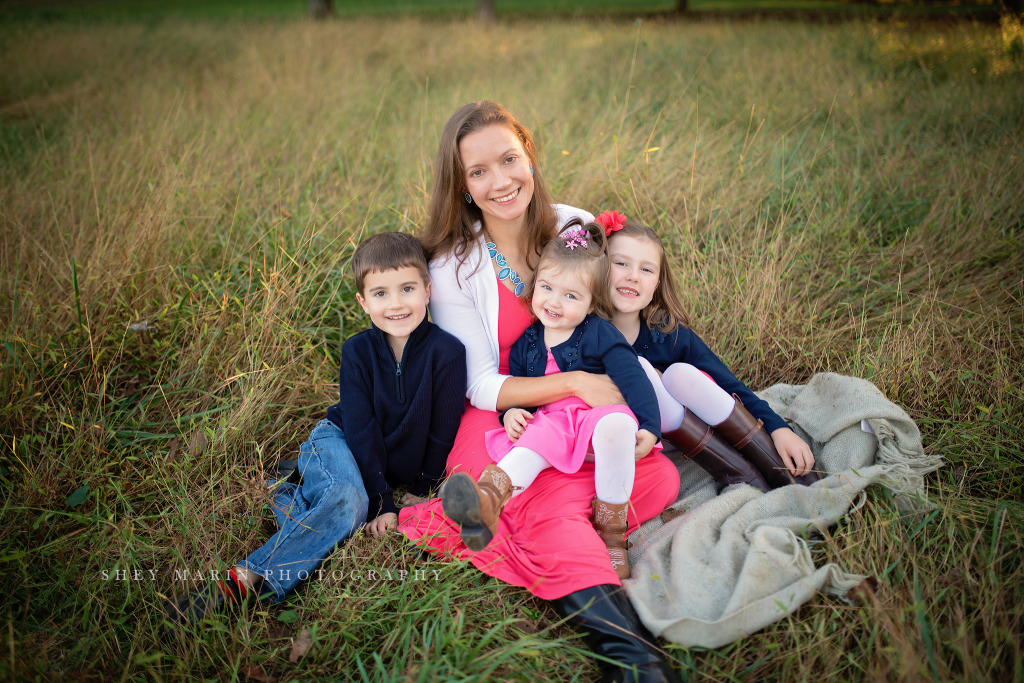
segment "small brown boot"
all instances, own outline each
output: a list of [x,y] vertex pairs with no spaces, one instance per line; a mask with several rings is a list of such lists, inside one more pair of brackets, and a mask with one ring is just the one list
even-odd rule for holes
[[691,459],[711,475],[716,482],[726,485],[742,483],[746,483],[765,492],[771,490],[758,469],[690,410],[686,410],[682,424],[675,430],[663,434],[662,438],[678,448],[683,455],[683,459]]
[[764,430],[762,421],[754,418],[744,406],[738,395],[733,394],[735,401],[734,409],[727,419],[712,428],[717,432],[737,450],[756,466],[771,487],[776,488],[792,484],[809,485],[820,479],[819,475],[813,471],[806,475],[796,477],[789,471],[777,450],[769,434]]
[[455,473],[445,484],[441,492],[444,514],[461,526],[461,537],[467,547],[475,551],[483,550],[497,532],[498,520],[505,505],[510,499],[514,490],[520,487],[513,487],[509,475],[496,465],[487,465],[476,483],[465,473]]
[[624,537],[627,530],[628,523],[627,519],[628,503],[618,504],[610,504],[595,498],[593,502],[593,526],[606,545],[610,560],[620,580],[630,578],[631,574],[627,556],[627,549],[628,545]]

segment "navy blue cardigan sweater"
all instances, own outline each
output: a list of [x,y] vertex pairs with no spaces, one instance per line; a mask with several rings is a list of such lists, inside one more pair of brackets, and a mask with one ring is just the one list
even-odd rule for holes
[[692,329],[680,326],[675,332],[667,335],[656,329],[652,330],[646,323],[642,322],[639,335],[633,345],[636,353],[650,362],[652,366],[663,372],[674,363],[688,363],[710,375],[719,386],[730,394],[736,393],[752,416],[763,421],[764,427],[769,434],[776,429],[789,426],[763,400],[759,398],[741,381],[736,377]]
[[342,430],[360,471],[369,501],[367,520],[371,520],[383,513],[398,511],[393,499],[393,485],[411,485],[409,492],[423,497],[440,482],[464,409],[467,370],[464,345],[425,318],[408,338],[400,364],[396,359],[385,333],[376,326],[352,336],[343,344],[339,380],[340,402],[328,409],[327,418]]
[[[550,350],[561,372],[581,370],[597,374],[607,374],[615,383],[638,420],[639,428],[648,430],[660,440],[660,413],[655,392],[637,357],[637,353],[610,322],[594,314],[589,314],[568,339]],[[547,365],[543,326],[536,320],[514,344],[509,354],[509,369],[512,376],[538,377],[543,376]],[[506,411],[499,416],[502,422]]]

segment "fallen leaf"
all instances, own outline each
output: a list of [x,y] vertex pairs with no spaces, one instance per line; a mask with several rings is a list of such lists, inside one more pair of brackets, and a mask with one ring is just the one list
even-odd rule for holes
[[189,454],[194,457],[203,453],[209,444],[209,438],[201,431],[197,431],[193,436],[189,444]]
[[519,627],[525,634],[533,634],[537,632],[537,624],[532,620],[528,619],[524,619],[520,621]]
[[168,453],[165,459],[165,464],[169,464],[173,462],[179,446],[179,437],[175,435],[168,444]]
[[269,640],[276,640],[291,639],[291,629],[287,624],[274,622],[269,627]]
[[89,485],[83,485],[73,493],[71,495],[65,502],[66,506],[75,507],[81,504],[87,499],[89,491]]
[[126,382],[122,390],[122,396],[129,397],[135,394],[141,382],[140,375],[136,374]]
[[296,664],[299,660],[305,656],[312,646],[313,642],[309,628],[303,628],[295,638],[289,656],[289,662]]
[[277,677],[270,675],[265,672],[262,666],[254,664],[250,664],[243,668],[242,673],[247,677],[261,683],[277,683]]
[[849,593],[867,603],[878,603],[877,593],[878,583],[877,579],[872,576],[868,576],[859,584],[850,589]]
[[684,515],[686,511],[682,510],[667,509],[662,512],[660,516],[663,522],[666,523],[670,522],[672,520]]

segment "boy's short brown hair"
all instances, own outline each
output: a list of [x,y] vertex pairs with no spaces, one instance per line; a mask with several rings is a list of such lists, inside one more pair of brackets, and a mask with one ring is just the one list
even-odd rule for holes
[[419,240],[411,234],[398,232],[381,232],[373,235],[363,240],[358,246],[352,258],[351,265],[357,290],[362,296],[365,277],[368,273],[399,269],[410,266],[418,269],[425,285],[430,279],[425,250]]

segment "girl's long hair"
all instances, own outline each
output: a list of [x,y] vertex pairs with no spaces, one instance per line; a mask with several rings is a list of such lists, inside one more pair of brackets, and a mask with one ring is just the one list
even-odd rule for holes
[[[582,219],[574,218],[566,223],[561,233],[545,245],[540,255],[540,260],[529,281],[523,296],[524,301],[530,302],[533,297],[538,275],[542,268],[571,269],[580,273],[592,292],[592,304],[593,312],[610,321],[614,313],[610,292],[610,269],[606,237],[603,226],[594,222],[583,225]],[[574,238],[573,232],[583,239]],[[586,243],[585,247],[580,244],[581,241]]]
[[657,329],[666,334],[670,334],[676,331],[679,326],[691,328],[691,321],[679,297],[664,245],[657,233],[648,226],[627,220],[623,228],[613,233],[609,240],[620,235],[646,239],[657,245],[660,253],[659,284],[654,293],[652,300],[641,312],[641,317],[651,329]]
[[429,215],[422,241],[430,259],[449,254],[458,259],[460,269],[470,252],[479,242],[473,225],[482,219],[482,213],[476,204],[469,204],[463,199],[468,190],[465,180],[465,170],[459,152],[459,144],[467,135],[492,125],[507,125],[520,140],[533,168],[534,191],[526,211],[524,227],[520,236],[520,248],[530,269],[534,268],[544,244],[555,236],[557,219],[550,195],[536,160],[536,146],[530,132],[508,111],[499,104],[484,100],[464,105],[450,117],[443,130],[433,171],[433,180]]

